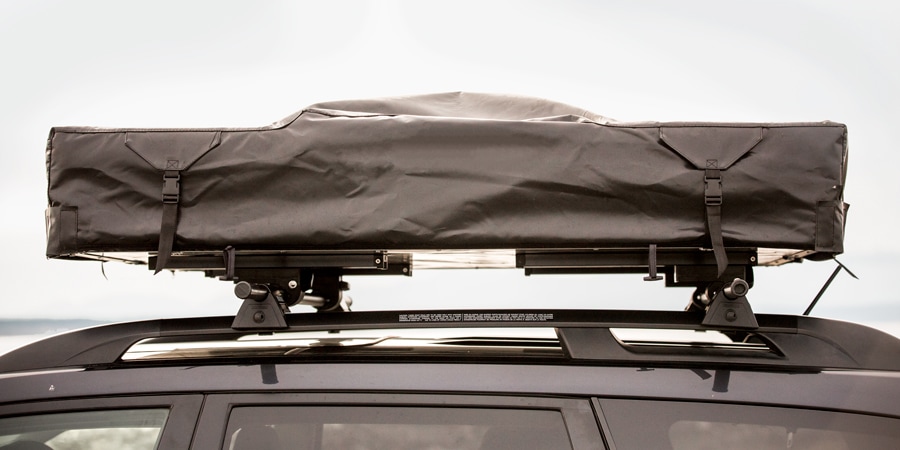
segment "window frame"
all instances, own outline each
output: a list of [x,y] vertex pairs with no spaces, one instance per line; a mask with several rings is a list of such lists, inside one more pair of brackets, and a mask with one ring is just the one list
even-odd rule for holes
[[[751,425],[783,425],[776,420],[760,419],[770,417],[772,413],[788,414],[790,412],[797,414],[807,413],[812,415],[796,422],[808,422],[823,421],[830,414],[848,420],[862,420],[867,417],[880,422],[893,421],[900,424],[899,417],[853,411],[810,407],[799,405],[762,404],[735,402],[714,402],[675,398],[595,397],[592,400],[604,436],[608,438],[607,447],[611,450],[617,450],[616,438],[631,443],[631,437],[636,435],[637,430],[622,428],[622,417],[616,418],[619,413],[616,409],[623,405],[638,406],[649,411],[664,411],[659,415],[668,416],[675,411],[683,411],[687,408],[698,408],[704,410],[702,416],[694,416],[690,411],[685,414],[685,419],[726,419],[737,409],[743,410],[739,417],[747,417],[747,421],[740,423]],[[647,421],[624,421],[645,428],[641,435],[645,436],[653,431],[646,431]],[[756,409],[756,414],[750,414],[749,409]],[[639,448],[645,448],[649,443],[643,443]],[[723,416],[723,408],[729,409]],[[767,410],[771,414],[764,414]],[[671,409],[659,409],[663,407]]]
[[199,394],[181,395],[135,396],[117,397],[96,397],[10,404],[2,405],[1,418],[37,415],[112,410],[166,408],[169,412],[159,438],[158,450],[166,450],[185,449],[186,443],[191,442],[203,402],[203,395]]
[[210,394],[207,398],[191,448],[197,450],[214,448],[221,449],[225,442],[225,432],[232,409],[237,407],[258,406],[352,406],[374,407],[381,406],[449,408],[453,407],[474,407],[504,409],[523,409],[560,411],[574,450],[594,450],[606,448],[589,398],[566,398],[486,395],[364,393],[298,393],[282,392],[276,393]]

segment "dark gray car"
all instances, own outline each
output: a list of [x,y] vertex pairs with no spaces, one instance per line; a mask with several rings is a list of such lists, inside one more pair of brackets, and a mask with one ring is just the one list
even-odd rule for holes
[[758,328],[741,330],[702,325],[703,312],[528,311],[429,311],[287,314],[286,327],[275,330],[234,329],[233,317],[161,320],[100,326],[50,338],[0,356],[0,448],[267,449],[467,449],[828,448],[900,448],[900,404],[895,400],[900,376],[900,340],[860,325],[807,317],[756,315]]

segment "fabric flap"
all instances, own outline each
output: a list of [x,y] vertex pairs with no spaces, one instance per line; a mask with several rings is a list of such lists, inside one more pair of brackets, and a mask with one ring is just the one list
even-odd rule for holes
[[130,131],[125,133],[125,145],[153,167],[160,171],[171,170],[184,170],[208,152],[219,145],[221,141],[221,131],[202,132],[164,131]]
[[695,125],[689,126],[660,126],[659,132],[661,140],[698,169],[703,170],[707,168],[707,160],[717,160],[717,168],[721,170],[726,169],[757,145],[763,138],[763,127],[700,126]]

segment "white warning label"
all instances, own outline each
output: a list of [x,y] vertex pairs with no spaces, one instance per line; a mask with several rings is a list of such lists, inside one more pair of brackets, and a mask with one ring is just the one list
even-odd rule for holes
[[553,320],[553,313],[420,313],[416,314],[399,314],[399,322],[403,323],[416,322],[544,322]]

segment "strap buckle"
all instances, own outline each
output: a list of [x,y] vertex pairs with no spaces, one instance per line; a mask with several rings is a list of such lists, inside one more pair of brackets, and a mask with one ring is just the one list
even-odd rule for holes
[[721,173],[717,166],[717,160],[708,160],[704,178],[705,194],[705,204],[709,206],[718,206],[722,204],[723,194]]
[[180,196],[180,175],[179,171],[173,170],[168,170],[164,172],[163,180],[162,199],[163,203],[178,203]]

